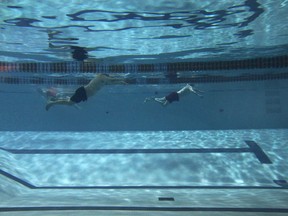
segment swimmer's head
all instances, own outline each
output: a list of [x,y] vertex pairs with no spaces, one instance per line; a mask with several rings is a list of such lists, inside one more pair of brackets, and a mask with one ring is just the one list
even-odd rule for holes
[[83,61],[88,58],[88,52],[82,47],[75,46],[71,46],[71,48],[73,51],[72,50],[72,55],[73,59],[77,60],[78,61]]
[[46,95],[48,97],[56,97],[57,96],[57,92],[56,89],[52,88],[48,89],[47,88]]

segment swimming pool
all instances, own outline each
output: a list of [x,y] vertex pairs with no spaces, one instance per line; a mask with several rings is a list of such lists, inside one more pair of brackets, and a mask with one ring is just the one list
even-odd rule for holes
[[[288,58],[287,51],[287,1],[263,1],[259,0],[211,2],[173,1],[103,1],[82,2],[76,1],[47,1],[35,4],[29,0],[24,1],[1,1],[0,99],[2,103],[0,107],[0,212],[4,215],[61,215],[65,214],[74,215],[172,215],[279,215],[287,214],[287,166],[286,162],[288,130],[287,117],[287,77]],[[49,98],[71,96],[77,87],[85,85],[99,72],[125,79],[128,85],[113,85],[105,86],[86,102],[70,107],[56,106],[46,111],[45,106]],[[201,97],[191,94],[164,107],[156,103],[144,103],[145,97],[162,97],[180,89],[188,83],[203,92]]]

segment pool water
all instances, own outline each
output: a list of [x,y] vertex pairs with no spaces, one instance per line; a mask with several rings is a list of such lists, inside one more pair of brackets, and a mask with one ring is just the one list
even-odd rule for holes
[[189,0],[177,1],[162,0],[157,2],[150,0],[140,2],[135,0],[123,1],[93,1],[89,2],[69,1],[65,0],[57,3],[51,0],[35,4],[29,0],[20,1],[1,1],[1,49],[0,53],[1,61],[71,61],[71,46],[77,46],[86,49],[91,60],[110,63],[147,62],[166,62],[186,60],[198,60],[203,61],[212,60],[235,59],[283,55],[287,54],[287,1],[276,1],[271,0],[265,1],[254,0],[240,1],[227,0],[220,2],[209,1],[201,2],[194,2]]
[[[136,0],[122,1],[102,0],[83,2],[74,0],[57,2],[49,0],[42,2],[5,0],[0,2],[0,101],[0,213],[4,215],[221,215],[288,215],[287,171],[288,105],[287,95],[288,59],[287,1],[234,0],[195,2],[188,0],[171,1],[167,0],[141,2]],[[45,105],[51,96],[70,97],[79,86],[86,85],[98,72],[125,79],[128,85],[117,85],[105,86],[87,101],[70,107],[56,106],[46,112]],[[202,97],[191,94],[164,107],[156,103],[143,103],[146,97],[163,97],[184,87],[187,83],[204,92]]]

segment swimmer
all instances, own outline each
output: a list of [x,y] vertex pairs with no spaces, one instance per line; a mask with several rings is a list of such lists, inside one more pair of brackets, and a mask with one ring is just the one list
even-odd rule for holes
[[46,105],[46,110],[48,111],[52,106],[57,105],[67,105],[69,106],[74,105],[83,101],[85,101],[90,97],[92,96],[101,89],[104,85],[123,84],[127,84],[124,80],[124,79],[112,77],[102,74],[97,74],[95,78],[90,81],[87,85],[79,87],[71,97],[67,97],[66,99],[59,99],[49,100],[47,104]]
[[188,93],[193,93],[201,97],[203,96],[199,93],[203,93],[203,92],[192,87],[191,85],[187,84],[187,85],[178,91],[176,92],[172,92],[166,96],[164,97],[159,98],[153,97],[146,98],[144,101],[145,103],[149,101],[153,101],[158,103],[164,106],[165,106],[175,101],[179,101],[180,97],[182,97],[185,95],[190,94]]

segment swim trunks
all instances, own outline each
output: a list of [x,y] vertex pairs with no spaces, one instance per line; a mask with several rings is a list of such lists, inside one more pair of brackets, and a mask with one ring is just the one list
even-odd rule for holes
[[174,101],[179,101],[179,95],[177,92],[173,92],[171,93],[164,98],[170,103],[172,103]]
[[69,99],[72,101],[76,103],[80,103],[81,101],[85,101],[87,100],[87,96],[86,91],[84,87],[85,86],[83,86],[79,88],[75,91],[74,95]]

